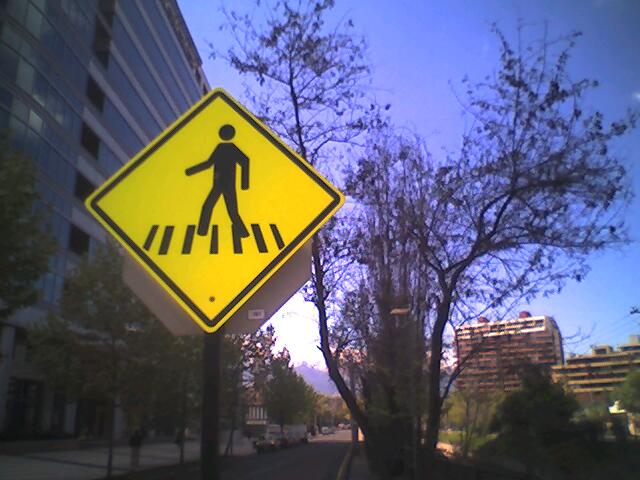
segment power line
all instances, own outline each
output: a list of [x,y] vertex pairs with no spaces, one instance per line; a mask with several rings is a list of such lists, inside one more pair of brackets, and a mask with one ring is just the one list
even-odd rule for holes
[[614,326],[613,326],[606,331],[601,338],[604,340],[610,340],[618,336],[623,332],[631,329],[635,326],[637,329],[637,325],[634,319],[631,318],[631,314],[624,316],[621,322]]
[[573,344],[571,344],[572,350],[578,350],[588,346],[592,345],[597,338],[597,343],[606,343],[606,341],[616,336],[625,329],[630,328],[628,321],[632,320],[636,323],[631,314],[629,313],[610,322],[606,322],[598,321],[591,331],[585,338]]

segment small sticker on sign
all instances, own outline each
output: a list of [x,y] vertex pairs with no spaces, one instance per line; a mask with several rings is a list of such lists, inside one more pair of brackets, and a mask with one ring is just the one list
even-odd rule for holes
[[265,317],[265,311],[262,309],[255,309],[251,310],[248,310],[248,319],[251,320],[263,320]]

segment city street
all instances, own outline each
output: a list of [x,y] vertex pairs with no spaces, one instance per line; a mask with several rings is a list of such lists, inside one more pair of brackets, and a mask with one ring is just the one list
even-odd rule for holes
[[[262,480],[292,480],[302,478],[313,480],[325,480],[334,479],[347,450],[350,439],[350,431],[340,431],[335,434],[323,436],[311,440],[308,445],[301,445],[272,453],[247,455],[223,459],[222,466],[223,478],[238,480],[247,480],[255,478]],[[106,448],[30,453],[22,455],[0,455],[0,478],[16,480],[91,480],[105,478]],[[141,451],[140,462],[140,477],[158,480],[169,480],[175,478],[175,470],[168,471],[166,478],[158,467],[174,465],[178,462],[176,445],[167,443],[144,445]],[[129,472],[130,447],[116,447],[114,454],[114,475],[121,475]],[[189,441],[186,446],[186,461],[198,460],[199,455],[199,443]],[[199,472],[193,466],[186,469],[187,473],[180,476],[185,480],[199,480]],[[144,469],[154,468],[150,475],[145,475]],[[130,476],[136,478],[138,474]]]
[[[322,436],[313,440],[307,445],[302,445],[272,453],[233,458],[223,467],[223,479],[246,480],[254,479],[267,480],[297,480],[303,478],[307,480],[331,480],[335,479],[341,463],[347,451],[350,439],[350,431],[344,430],[331,435]],[[199,476],[195,475],[188,480],[199,480]]]

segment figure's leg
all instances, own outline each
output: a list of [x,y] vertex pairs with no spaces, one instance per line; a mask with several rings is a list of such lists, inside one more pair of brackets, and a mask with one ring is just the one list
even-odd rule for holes
[[219,198],[221,194],[220,189],[214,188],[207,197],[204,203],[202,208],[197,231],[198,235],[202,236],[206,236],[208,234],[209,226],[211,220],[211,216],[216,203]]
[[225,189],[223,193],[224,198],[228,213],[233,225],[237,230],[239,235],[242,237],[248,237],[249,233],[240,216],[238,211],[236,195],[235,189]]

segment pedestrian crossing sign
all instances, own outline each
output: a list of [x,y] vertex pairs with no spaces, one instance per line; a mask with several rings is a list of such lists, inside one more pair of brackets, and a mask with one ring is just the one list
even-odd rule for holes
[[342,194],[253,115],[222,89],[215,89],[205,96],[95,191],[86,201],[87,208],[133,257],[191,317],[206,332],[215,332],[266,282],[278,271],[345,202]]

